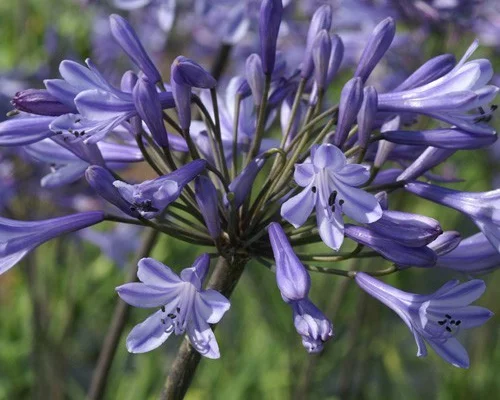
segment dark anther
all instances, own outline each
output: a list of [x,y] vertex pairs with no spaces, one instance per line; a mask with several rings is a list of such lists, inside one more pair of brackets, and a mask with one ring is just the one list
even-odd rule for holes
[[448,314],[447,314],[444,316],[448,319],[449,319],[453,318]]
[[335,205],[332,205],[331,208],[332,213],[335,213]]
[[312,186],[311,190],[312,190],[313,193],[316,193],[317,189],[316,186]]
[[445,331],[452,332],[451,328],[447,326],[445,329],[447,330]]
[[131,211],[135,212],[136,211],[136,207],[131,206],[130,209]]
[[81,119],[77,119],[76,118],[75,123],[77,123],[81,122]]
[[179,313],[181,309],[179,308],[181,307],[177,307],[176,309],[177,313]]
[[480,106],[478,109],[481,115],[484,115],[485,113],[484,109],[482,109],[484,108]]
[[451,325],[455,324],[455,320],[451,320],[450,323]]
[[446,320],[441,320],[443,321],[438,321],[439,326],[440,325],[444,325],[446,322]]
[[341,206],[346,202],[342,199],[340,200],[339,201],[339,205]]
[[456,326],[459,326],[461,324],[461,320],[457,320],[456,322]]
[[161,309],[162,312],[165,312],[165,306],[162,306]]
[[328,201],[329,206],[335,205],[334,204],[336,199],[337,193],[338,192],[334,190],[330,195]]
[[176,317],[176,315],[172,313],[169,313],[167,316],[172,319],[175,319]]
[[491,111],[495,111],[498,107],[498,105],[494,104],[495,105],[491,105],[490,109]]
[[166,323],[165,319],[161,319],[162,324],[166,324]]

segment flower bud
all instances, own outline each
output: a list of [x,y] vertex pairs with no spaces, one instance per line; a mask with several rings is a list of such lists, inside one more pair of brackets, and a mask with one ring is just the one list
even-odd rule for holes
[[405,180],[416,179],[432,168],[440,164],[456,152],[456,150],[444,149],[437,148],[433,147],[428,147],[419,157],[398,176],[397,180],[400,181]]
[[132,93],[133,90],[138,80],[138,77],[136,73],[130,70],[127,70],[123,75],[121,79],[120,86],[121,90],[128,93]]
[[374,121],[376,116],[377,110],[377,91],[373,86],[369,86],[364,89],[363,101],[357,117],[358,125],[358,143],[362,148],[366,148],[369,139],[371,134]]
[[390,17],[380,22],[375,28],[370,38],[363,51],[354,76],[362,79],[364,84],[373,70],[388,49],[395,35],[395,21]]
[[350,129],[355,121],[363,99],[363,81],[359,78],[353,78],[346,83],[341,91],[339,109],[337,128],[333,139],[336,146],[340,148],[344,143]]
[[246,61],[246,80],[251,90],[255,105],[258,106],[260,105],[263,95],[264,89],[264,79],[265,81],[264,73],[262,67],[262,63],[259,55],[254,53],[249,56]]
[[217,84],[216,79],[200,65],[192,60],[182,56],[178,56],[172,64],[171,73],[171,80],[180,85],[181,85],[199,88],[208,88],[206,89],[214,88]]
[[[380,168],[385,162],[388,158],[390,154],[393,150],[395,146],[394,144],[384,140],[379,140],[377,150],[373,164],[375,168]],[[382,126],[380,130],[382,132],[399,129],[400,123],[401,123],[400,116],[396,115],[395,117],[385,122]]]
[[33,114],[49,116],[59,116],[63,114],[74,112],[74,109],[60,102],[57,98],[53,96],[45,89],[28,89],[16,93],[12,100],[12,103],[17,110]]
[[330,37],[326,30],[321,30],[316,37],[313,44],[312,51],[312,57],[314,65],[314,75],[316,84],[319,89],[324,89],[326,85],[327,79],[328,64],[330,59],[332,45]]
[[336,75],[340,67],[343,58],[344,52],[344,45],[341,38],[335,34],[331,38],[331,47],[330,58],[328,64],[328,68],[326,81],[326,85],[328,85],[332,82]]
[[246,199],[250,192],[257,175],[262,168],[265,162],[265,160],[261,158],[256,158],[250,162],[236,178],[230,183],[229,187],[230,191],[234,193],[234,197],[233,202],[235,208],[238,208]]
[[332,10],[331,6],[325,4],[317,9],[313,15],[310,23],[306,41],[306,46],[304,59],[301,70],[301,78],[308,79],[312,75],[314,66],[312,54],[312,49],[316,38],[319,32],[323,30],[330,31],[332,20]]
[[276,264],[276,274],[277,284],[282,295],[285,301],[292,301],[301,300],[307,297],[310,288],[311,282],[309,274],[298,258],[295,254],[281,226],[274,222],[269,225],[268,230],[270,240]]
[[275,64],[277,39],[282,18],[283,12],[282,0],[263,0],[261,4],[259,22],[259,31],[260,37],[261,55],[263,70],[266,75],[270,75],[273,73]]

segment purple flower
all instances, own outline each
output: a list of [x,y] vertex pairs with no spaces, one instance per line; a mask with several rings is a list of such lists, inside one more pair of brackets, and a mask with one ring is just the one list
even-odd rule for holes
[[431,295],[421,295],[405,292],[392,287],[364,273],[358,272],[355,277],[356,282],[363,290],[383,303],[397,313],[412,332],[418,347],[417,357],[427,356],[426,341],[439,356],[456,367],[469,368],[469,358],[467,352],[455,336],[461,329],[467,329],[482,325],[494,314],[487,309],[482,307],[468,305],[483,294],[486,285],[480,280],[474,280],[461,284],[456,280],[448,282]]
[[118,180],[113,182],[114,187],[116,187],[124,200],[130,204],[130,208],[133,212],[138,211],[144,218],[149,219],[154,218],[160,214],[167,206],[178,198],[183,188],[198,175],[204,171],[207,161],[199,159],[191,162],[168,174],[152,180],[148,180],[138,184],[129,184]]
[[251,191],[253,184],[258,174],[264,165],[266,160],[262,158],[256,158],[250,162],[234,180],[230,183],[229,188],[234,195],[233,203],[235,208],[241,206],[248,196]]
[[485,235],[480,232],[461,241],[456,248],[439,257],[437,261],[437,266],[471,274],[490,272],[500,267],[500,255],[497,249],[493,246]]
[[437,257],[434,251],[425,245],[419,246],[408,246],[406,241],[403,243],[369,228],[347,224],[345,227],[345,236],[361,244],[371,248],[380,254],[385,258],[393,262],[399,266],[410,267],[431,267],[435,265]]
[[311,282],[309,274],[298,258],[295,254],[281,226],[274,222],[269,225],[268,230],[270,242],[272,247],[276,265],[276,276],[277,284],[284,300],[288,302],[292,301],[301,300],[307,297],[310,289]]
[[73,232],[101,222],[104,218],[104,214],[99,211],[91,211],[39,221],[18,221],[0,217],[0,274],[5,272],[16,264],[28,253],[40,245],[52,239],[67,233]]
[[271,75],[274,70],[276,55],[276,44],[283,13],[283,9],[282,0],[263,0],[261,4],[259,22],[260,43],[262,64],[265,75]]
[[302,344],[309,353],[317,353],[322,351],[324,343],[328,340],[333,337],[333,326],[331,321],[307,298],[296,301],[290,302],[293,312],[294,325],[297,331],[302,337]]
[[302,164],[296,164],[294,176],[296,183],[304,189],[298,194],[289,199],[282,205],[281,212],[282,217],[297,228],[304,224],[315,206],[319,233],[324,243],[333,249],[338,250],[343,242],[344,234],[344,225],[342,216],[343,212],[349,217],[361,223],[373,223],[382,216],[382,210],[376,198],[372,195],[356,187],[366,182],[369,176],[368,168],[358,164],[347,164],[347,160],[341,150],[330,144],[325,144],[311,149],[311,160]]
[[116,288],[117,293],[124,301],[133,306],[144,308],[161,308],[143,322],[135,326],[127,337],[127,350],[132,353],[142,353],[150,351],[161,345],[171,334],[180,335],[186,333],[193,347],[204,357],[215,359],[220,357],[218,345],[210,325],[219,322],[223,315],[230,307],[229,300],[217,291],[211,289],[203,290],[202,283],[208,271],[210,260],[208,254],[204,254],[196,259],[192,267],[183,269],[179,275],[163,264],[151,258],[144,258],[139,261],[137,276],[141,282],[128,283]]
[[110,27],[112,35],[125,52],[136,65],[141,69],[151,82],[156,83],[161,82],[161,76],[151,59],[150,59],[140,41],[132,27],[124,18],[116,14],[112,14],[110,17]]
[[382,132],[381,137],[390,142],[400,144],[423,146],[431,146],[439,148],[458,150],[459,149],[476,149],[489,146],[497,140],[497,135],[490,133],[471,133],[460,129],[452,128],[447,128],[443,129],[435,129],[420,131],[409,131],[399,130]]
[[467,111],[486,105],[494,99],[499,89],[495,86],[487,84],[493,76],[493,70],[490,61],[482,59],[467,61],[479,44],[475,41],[469,48],[460,62],[449,72],[435,80],[420,86],[401,91],[379,94],[379,111],[405,111],[421,113],[443,121],[470,132],[481,133],[494,133],[493,129],[486,124],[481,122],[484,116],[479,113],[467,113]]
[[325,89],[327,82],[327,74],[329,66],[329,62],[331,53],[332,43],[329,35],[326,30],[321,30],[318,34],[315,39],[312,49],[312,55],[314,66],[314,75],[316,84],[319,89]]
[[471,218],[495,248],[500,252],[500,189],[487,192],[463,192],[455,190],[419,182],[411,182],[405,185],[406,190],[421,197],[457,210],[465,214]]

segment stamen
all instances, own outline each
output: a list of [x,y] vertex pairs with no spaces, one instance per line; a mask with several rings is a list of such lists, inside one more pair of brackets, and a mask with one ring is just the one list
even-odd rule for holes
[[316,194],[317,190],[316,186],[312,186],[312,187],[311,189],[314,194],[315,192]]
[[439,326],[440,325],[444,325],[446,322],[446,320],[441,320],[443,321],[438,321]]
[[336,198],[337,194],[337,192],[335,189],[330,195],[328,200],[328,204],[329,206],[333,206],[335,203]]
[[451,328],[447,326],[445,329],[447,330],[445,331],[452,332]]
[[456,322],[456,326],[459,326],[461,324],[461,320],[457,320]]
[[453,318],[448,314],[447,314],[444,316],[448,319],[449,319]]
[[161,306],[161,311],[164,312],[165,312],[165,306]]

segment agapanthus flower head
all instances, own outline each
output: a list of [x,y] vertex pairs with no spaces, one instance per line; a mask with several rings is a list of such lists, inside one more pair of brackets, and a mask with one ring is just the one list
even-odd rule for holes
[[357,188],[369,179],[369,171],[367,167],[359,164],[348,164],[344,153],[331,143],[312,148],[310,161],[296,165],[294,175],[295,181],[299,186],[304,188],[300,193],[287,200],[281,207],[281,216],[297,228],[305,223],[315,207],[316,217],[320,236],[325,244],[333,249],[338,250],[342,244],[344,236],[343,214],[361,223],[369,223],[374,222],[382,216],[382,210],[376,198],[371,194]]
[[456,367],[469,368],[469,358],[467,352],[455,336],[460,330],[481,326],[494,314],[486,308],[469,305],[481,296],[486,288],[482,280],[473,280],[461,284],[456,280],[448,282],[431,295],[419,295],[402,291],[382,282],[360,271],[355,277],[356,283],[366,292],[383,303],[397,313],[412,332],[418,347],[417,356],[422,357],[427,355],[426,342],[430,345],[439,356]]
[[195,260],[192,267],[186,268],[178,275],[162,263],[151,258],[144,258],[139,261],[137,276],[141,282],[125,284],[116,288],[118,295],[130,305],[143,308],[160,308],[156,312],[132,329],[127,338],[127,349],[132,353],[141,353],[153,350],[166,341],[171,334],[182,335],[186,332],[192,345],[199,353],[208,358],[219,358],[220,354],[217,342],[209,324],[217,323],[229,308],[230,304],[228,299],[215,290],[202,288],[203,281],[208,271],[210,260],[208,254],[204,254]]

